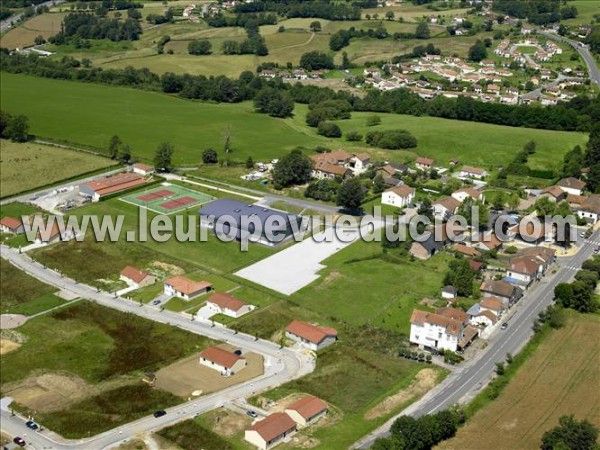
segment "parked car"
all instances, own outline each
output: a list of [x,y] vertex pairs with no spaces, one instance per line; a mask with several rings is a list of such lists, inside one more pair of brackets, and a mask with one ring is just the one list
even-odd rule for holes
[[165,410],[158,410],[153,413],[153,414],[155,418],[158,418],[163,416],[167,414]]
[[156,301],[155,299],[152,303],[154,306],[155,304],[155,306],[160,304],[161,302],[162,301],[158,299]]
[[508,328],[508,324],[509,323],[505,322],[501,325],[501,329],[504,330],[506,330]]
[[27,423],[26,421],[26,426],[31,429],[33,430],[37,430],[39,428],[38,424],[33,421],[28,421]]
[[236,349],[233,353],[238,356],[241,356],[242,354],[242,350],[240,349]]
[[17,436],[17,437],[14,438],[13,441],[15,444],[21,447],[24,447],[26,444],[25,440],[22,438]]
[[258,416],[258,414],[253,410],[249,410],[245,413],[249,416],[253,418],[257,418]]

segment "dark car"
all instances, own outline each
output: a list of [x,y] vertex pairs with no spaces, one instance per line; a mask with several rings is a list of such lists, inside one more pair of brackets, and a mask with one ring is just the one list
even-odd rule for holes
[[249,410],[245,413],[249,416],[253,418],[257,418],[258,416],[258,415],[255,411],[251,410]]
[[242,354],[242,350],[238,349],[236,349],[233,353],[238,356],[241,356]]
[[26,426],[31,429],[33,430],[37,430],[39,428],[38,424],[33,421],[28,421],[27,423],[26,421]]
[[23,438],[16,436],[13,440],[13,442],[19,446],[24,447],[26,444],[25,440]]
[[506,330],[508,327],[508,323],[506,322],[502,324],[501,327],[502,330]]
[[158,418],[163,416],[167,414],[165,410],[158,410],[153,413],[153,414],[155,418]]

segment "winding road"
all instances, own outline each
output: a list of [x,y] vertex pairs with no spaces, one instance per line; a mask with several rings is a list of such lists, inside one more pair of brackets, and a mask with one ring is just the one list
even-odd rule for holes
[[540,33],[545,36],[551,39],[564,42],[570,45],[578,52],[585,62],[588,67],[589,75],[590,80],[600,86],[600,71],[593,56],[589,50],[587,46],[583,45],[579,42],[574,40],[569,39],[559,35],[545,31],[541,31]]

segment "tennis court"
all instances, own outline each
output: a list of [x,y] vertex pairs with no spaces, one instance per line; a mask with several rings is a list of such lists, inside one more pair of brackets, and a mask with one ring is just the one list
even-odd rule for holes
[[128,195],[121,198],[122,201],[142,207],[154,212],[168,215],[184,211],[189,208],[199,206],[214,199],[212,196],[179,185],[163,184],[162,186]]

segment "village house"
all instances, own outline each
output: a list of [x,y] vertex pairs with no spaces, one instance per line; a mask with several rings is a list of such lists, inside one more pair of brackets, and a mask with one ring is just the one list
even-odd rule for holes
[[293,419],[287,414],[283,412],[274,413],[265,418],[254,423],[249,429],[245,430],[245,434],[244,439],[248,442],[255,446],[260,450],[268,450],[285,441],[297,431],[297,426]]
[[548,80],[550,79],[552,74],[551,70],[547,69],[541,69],[540,72],[540,79],[543,80]]
[[4,233],[8,233],[19,234],[24,232],[24,224],[20,219],[16,219],[12,217],[6,216],[0,220],[0,232]]
[[370,156],[365,153],[357,153],[359,154],[354,154],[349,158],[345,164],[347,168],[349,168],[356,175],[360,174],[366,171],[371,165],[370,160]]
[[484,194],[480,191],[476,189],[472,188],[462,188],[452,193],[451,196],[455,199],[462,203],[469,197],[475,201],[479,201],[484,202],[485,198],[484,199]]
[[449,285],[442,287],[441,293],[441,297],[444,299],[451,300],[455,300],[457,297],[458,293],[457,289],[450,285]]
[[587,183],[576,178],[572,177],[568,177],[561,180],[555,184],[561,189],[568,194],[575,195],[582,195]]
[[577,212],[578,217],[594,224],[597,222],[600,217],[600,194],[590,194],[585,200],[582,204],[580,208]]
[[317,351],[336,342],[337,338],[337,331],[333,328],[314,325],[306,322],[293,320],[288,326],[285,331],[285,336],[289,339],[296,341],[314,351]]
[[312,396],[304,396],[286,407],[285,411],[299,427],[303,428],[313,424],[328,413],[328,404],[319,398]]
[[434,166],[434,162],[436,162],[432,159],[427,158],[423,157],[418,157],[416,160],[416,168],[422,170],[426,171],[431,170]]
[[259,73],[259,77],[264,78],[274,79],[277,75],[277,73],[275,71],[267,69],[264,70],[263,70]]
[[484,310],[488,310],[492,312],[499,318],[504,314],[505,308],[503,302],[495,296],[491,296],[482,299],[479,303],[480,307]]
[[139,288],[153,284],[156,282],[156,277],[150,273],[146,271],[133,266],[126,266],[120,273],[120,280],[124,281],[131,287]]
[[497,236],[493,231],[488,231],[484,232],[475,234],[470,237],[470,245],[479,250],[486,251],[496,251],[502,248],[503,243]]
[[384,205],[394,206],[400,208],[406,207],[413,202],[415,195],[416,190],[404,184],[402,184],[387,190],[382,193],[381,203]]
[[451,196],[447,196],[437,200],[432,203],[433,215],[445,221],[455,214],[458,209],[460,202],[455,198]]
[[133,173],[140,174],[140,175],[145,176],[153,174],[156,170],[151,166],[141,163],[137,163],[132,166]]
[[486,86],[486,92],[488,92],[492,94],[498,95],[500,91],[500,87],[498,85],[494,84],[490,84]]
[[551,202],[555,203],[559,203],[567,198],[567,193],[560,188],[561,187],[554,185],[556,186],[551,186],[545,189],[540,193],[539,197],[544,197],[548,198]]
[[460,242],[455,244],[452,248],[455,252],[467,257],[474,258],[479,257],[482,255],[480,251],[476,248],[465,244],[465,243]]
[[485,280],[480,287],[481,294],[485,297],[496,297],[503,302],[504,307],[510,307],[522,297],[523,291],[519,288],[504,280]]
[[351,157],[351,155],[343,151],[335,151],[335,152],[315,154],[310,156],[310,157],[313,162],[313,169],[311,174],[313,178],[322,179],[335,179],[336,177],[345,178],[351,176],[352,170],[346,166]]
[[485,327],[492,326],[499,320],[498,316],[494,313],[488,310],[482,309],[480,304],[476,303],[466,312],[469,317],[469,324],[476,326],[481,326]]
[[381,73],[379,69],[377,68],[370,68],[368,67],[364,69],[363,74],[365,77],[370,78],[379,78],[381,77]]
[[247,366],[247,360],[243,357],[221,348],[217,347],[211,346],[200,353],[199,360],[200,364],[217,371],[223,376],[231,376],[243,369]]
[[170,297],[175,296],[185,300],[189,300],[212,290],[212,283],[205,281],[195,281],[183,276],[179,275],[164,280],[164,294]]
[[520,251],[517,255],[510,259],[509,266],[507,270],[507,277],[517,281],[517,283],[528,286],[533,282],[542,278],[550,266],[555,260],[556,251],[546,247],[532,247]]
[[478,331],[468,325],[468,316],[463,311],[452,308],[440,308],[434,313],[418,310],[413,310],[410,321],[411,325],[410,338],[410,342],[422,349],[444,350],[457,351],[466,347],[477,337]]
[[464,232],[464,229],[459,226],[454,226],[438,225],[427,233],[413,241],[409,250],[410,254],[419,259],[426,260],[443,250],[452,242],[460,239]]
[[207,299],[206,305],[216,313],[225,315],[229,317],[238,318],[250,312],[255,309],[255,305],[251,305],[236,297],[228,293],[222,292],[216,292]]

